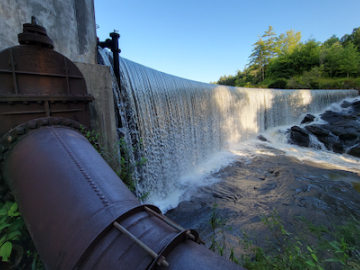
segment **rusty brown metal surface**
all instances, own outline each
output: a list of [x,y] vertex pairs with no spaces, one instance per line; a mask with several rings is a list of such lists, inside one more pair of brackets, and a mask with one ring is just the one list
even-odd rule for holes
[[139,205],[138,201],[91,145],[82,135],[73,130],[61,127],[45,127],[31,132],[10,149],[5,159],[4,175],[10,186],[18,203],[27,226],[42,259],[48,269],[73,269],[79,259],[98,235],[108,227],[120,216],[134,206]]
[[23,33],[18,34],[18,40],[20,44],[32,44],[39,45],[53,49],[54,47],[53,40],[48,37],[47,32],[45,28],[37,24],[37,20],[36,17],[32,16],[31,21],[32,19],[31,23],[27,23],[23,24]]
[[94,100],[93,96],[88,94],[85,80],[81,72],[71,60],[53,50],[51,46],[44,47],[40,41],[25,42],[29,35],[38,38],[47,37],[45,28],[35,24],[24,24],[24,35],[19,34],[22,38],[21,43],[31,45],[22,45],[10,48],[0,52],[0,137],[13,128],[25,122],[42,117],[65,117],[76,121],[86,126],[90,126],[90,116],[88,103]]
[[7,152],[15,145],[19,139],[20,141],[22,137],[26,136],[30,133],[42,128],[52,126],[61,127],[59,126],[71,128],[75,130],[80,130],[84,132],[88,132],[90,130],[84,126],[81,129],[81,124],[71,119],[58,117],[43,117],[45,118],[34,119],[28,122],[22,124],[14,128],[8,132],[2,137],[0,139],[0,175],[1,173],[2,163],[4,160]]
[[[168,269],[179,269],[178,264],[184,264],[184,256],[173,258],[172,254],[182,245],[190,246],[192,251],[185,256],[190,256],[192,268],[179,268],[182,269],[243,269],[210,252],[208,254],[212,258],[200,257],[207,253],[206,249],[193,241],[194,245],[188,243],[190,234],[199,239],[196,232],[187,230],[180,232],[145,209],[145,207],[161,215],[157,207],[150,205],[141,205],[108,165],[85,138],[75,130],[59,126],[39,126],[37,121],[34,130],[29,130],[11,144],[5,153],[3,167],[4,176],[12,189],[32,238],[47,269],[156,269],[160,267],[157,263],[162,255],[169,264]],[[115,221],[159,255],[155,260],[126,235],[120,232],[111,224]],[[204,261],[215,260],[214,267],[202,266]],[[227,268],[216,268],[220,266],[231,265]],[[15,130],[21,130],[21,126]]]

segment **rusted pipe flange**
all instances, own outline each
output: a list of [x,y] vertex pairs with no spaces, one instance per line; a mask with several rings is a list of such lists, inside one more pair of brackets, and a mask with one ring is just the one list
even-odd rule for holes
[[39,44],[52,49],[54,48],[54,44],[51,38],[47,36],[47,32],[45,28],[37,24],[36,18],[32,16],[32,22],[31,24],[27,23],[23,24],[23,33],[18,34],[18,39],[19,43],[23,45],[26,44]]
[[18,39],[19,43],[23,45],[28,44],[40,44],[52,49],[54,48],[54,44],[52,40],[47,36],[40,35],[32,33],[20,33],[22,34],[18,34]]
[[[12,148],[16,143],[18,141],[23,137],[38,129],[51,126],[61,126],[79,131],[83,131],[86,132],[90,130],[76,121],[67,118],[57,117],[45,117],[31,120],[20,125],[14,128],[4,135],[0,140],[0,166],[5,159],[6,155],[10,148]],[[98,142],[91,142],[96,144]]]
[[[184,229],[178,233],[175,237],[164,246],[158,254],[157,258],[154,259],[147,268],[147,270],[154,270],[159,264],[160,266],[162,262],[170,252],[183,242],[187,240],[191,240],[199,244],[203,242],[200,238],[198,233],[192,229]],[[131,216],[144,211],[150,214],[146,209],[147,208],[151,209],[151,210],[160,215],[162,215],[161,210],[157,207],[153,205],[147,204],[143,204],[145,205],[140,205],[133,208],[129,210],[118,218],[117,217],[116,222],[120,223],[125,220]]]
[[23,32],[29,32],[36,33],[42,35],[47,36],[47,29],[42,26],[36,24],[30,23],[26,23],[24,24],[23,25]]
[[[153,270],[157,269],[157,266],[159,266],[164,258],[166,258],[171,252],[173,250],[179,245],[183,242],[187,240],[191,240],[199,244],[199,239],[200,239],[198,234],[195,230],[191,229],[186,229],[188,230],[184,230],[177,235],[158,253],[158,257],[152,261],[152,263],[148,266],[147,270]],[[192,239],[188,236],[191,235],[195,236],[195,240]]]

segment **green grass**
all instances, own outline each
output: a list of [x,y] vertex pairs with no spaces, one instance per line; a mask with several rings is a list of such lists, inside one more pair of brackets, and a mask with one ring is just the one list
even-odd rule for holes
[[[256,236],[256,232],[242,231],[243,236],[239,241],[239,247],[243,250],[242,254],[234,254],[234,247],[229,247],[230,254],[229,259],[249,270],[257,270],[290,269],[294,270],[313,269],[360,269],[360,221],[352,217],[342,225],[333,224],[332,228],[328,228],[323,225],[315,225],[303,218],[294,218],[303,225],[301,231],[290,233],[286,230],[276,211],[267,216],[260,216],[262,224],[267,228],[271,236],[267,239],[260,239]],[[220,244],[215,241],[218,237],[214,235],[211,238],[212,243],[210,249],[215,250],[221,255],[224,255],[224,244]],[[212,215],[211,219],[216,221],[218,225],[216,214]],[[222,230],[214,231],[214,234],[223,234]],[[213,249],[219,246],[223,248]],[[210,220],[211,225],[215,223]],[[216,213],[216,206],[213,212]],[[263,245],[256,244],[261,242]]]

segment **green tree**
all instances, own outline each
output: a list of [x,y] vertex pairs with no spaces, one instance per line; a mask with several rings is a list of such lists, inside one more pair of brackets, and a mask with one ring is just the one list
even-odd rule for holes
[[264,80],[265,76],[265,68],[266,58],[268,58],[268,53],[266,49],[266,45],[264,41],[260,36],[257,42],[253,44],[254,48],[251,55],[250,56],[250,64],[255,65],[257,65],[260,69],[262,76],[262,80]]
[[260,67],[262,82],[265,78],[265,72],[266,68],[268,65],[271,58],[274,57],[275,53],[275,37],[276,35],[272,26],[269,26],[268,30],[267,30],[261,38],[259,35],[259,38],[257,42],[253,44],[254,48],[252,51],[252,53],[249,58],[250,58],[250,64]]
[[313,40],[309,40],[304,44],[300,44],[294,47],[291,53],[281,55],[272,60],[269,65],[268,69],[268,73],[270,77],[274,79],[279,78],[289,78],[295,75],[302,75],[305,71],[309,71],[314,67],[319,65],[320,43]]
[[342,53],[340,61],[339,70],[347,75],[347,78],[349,78],[349,74],[353,74],[358,72],[359,66],[359,54],[357,51],[357,49],[351,41],[350,41],[344,49]]
[[326,53],[324,65],[325,69],[330,76],[334,76],[336,75],[340,72],[339,65],[340,67],[340,63],[343,53],[344,49],[340,42],[335,42],[329,47],[325,47],[321,50],[326,51]]
[[275,52],[277,56],[279,56],[287,54],[292,53],[297,46],[299,46],[301,38],[301,32],[296,32],[292,29],[288,31],[287,30],[286,34],[280,34],[275,40]]
[[347,34],[342,37],[340,41],[344,47],[348,46],[349,43],[353,43],[354,46],[357,47],[357,50],[360,54],[360,27],[356,28],[355,27],[350,35]]
[[275,50],[276,42],[275,44],[276,38],[276,34],[272,26],[269,26],[268,30],[262,35],[262,38],[266,38],[265,44],[268,55],[268,56],[266,59],[266,66],[269,62],[269,59],[273,58],[275,55]]
[[333,36],[326,40],[322,45],[326,47],[330,47],[334,44],[340,42],[339,38],[335,35],[333,35]]
[[295,74],[299,75],[303,74],[304,71],[308,71],[312,69],[311,68],[315,66],[319,66],[320,43],[312,39],[306,42],[306,43],[296,47],[289,57],[294,66],[294,68]]
[[225,76],[221,76],[219,80],[216,83],[216,84],[223,85],[231,86],[235,86],[235,83],[236,77],[232,75],[223,75]]

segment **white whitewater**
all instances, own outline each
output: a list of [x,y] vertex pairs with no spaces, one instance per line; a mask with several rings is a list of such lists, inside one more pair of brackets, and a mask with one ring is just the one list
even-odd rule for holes
[[[133,138],[142,139],[142,145],[143,154],[148,160],[141,173],[137,191],[140,196],[150,191],[147,202],[156,204],[162,208],[175,207],[179,200],[189,188],[213,182],[212,178],[206,176],[232,160],[233,154],[229,151],[233,145],[250,139],[272,127],[288,125],[297,121],[307,113],[314,113],[319,112],[331,104],[347,97],[355,96],[359,93],[354,90],[281,90],[229,87],[203,83],[172,76],[121,58],[120,64],[122,93],[126,106],[119,104],[122,118],[126,118],[128,123],[122,129],[122,133]],[[115,96],[121,95],[117,92]]]

